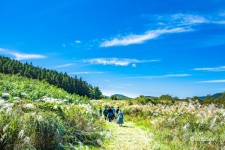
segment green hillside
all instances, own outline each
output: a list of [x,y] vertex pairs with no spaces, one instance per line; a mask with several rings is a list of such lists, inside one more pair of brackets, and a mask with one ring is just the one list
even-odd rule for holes
[[124,95],[120,94],[113,94],[115,95],[111,95],[110,98],[113,100],[121,100],[124,99],[122,100],[130,99],[132,99]]
[[11,94],[10,95],[9,99],[13,100],[14,99],[22,98],[32,100],[38,100],[43,99],[43,97],[53,98],[55,99],[59,99],[70,102],[77,102],[85,100],[85,99],[79,96],[74,94],[70,94],[63,89],[57,87],[50,84],[45,81],[41,81],[24,77],[16,75],[7,75],[0,73],[0,94],[5,93]]
[[104,122],[100,121],[97,113],[89,103],[89,99],[76,95],[67,93],[66,91],[50,84],[46,82],[27,78],[15,75],[10,75],[0,74],[0,138],[1,136],[0,145],[0,149],[4,150],[11,149],[82,149],[83,145],[87,147],[98,147],[100,142],[104,137],[101,133],[103,129]]
[[217,93],[215,94],[206,96],[202,96],[198,98],[202,100],[203,100],[207,98],[208,97],[210,97],[214,99],[217,99],[223,95],[221,94],[225,94],[223,93]]
[[13,60],[7,57],[1,56],[0,57],[0,73],[9,74],[14,74],[34,79],[44,80],[51,84],[63,89],[69,93],[73,94],[77,94],[81,96],[86,96],[90,98],[94,98],[96,99],[101,98],[102,94],[98,87],[94,87],[85,81],[83,81],[81,77],[79,80],[76,76],[74,78],[66,74],[68,73],[57,72],[57,71],[33,66],[32,63],[24,63],[24,64],[16,60]]

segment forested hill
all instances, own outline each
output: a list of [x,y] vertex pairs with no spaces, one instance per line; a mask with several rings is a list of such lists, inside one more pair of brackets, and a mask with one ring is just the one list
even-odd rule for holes
[[82,78],[78,79],[77,77],[72,77],[68,75],[66,74],[68,73],[56,72],[58,71],[33,66],[32,63],[22,63],[16,60],[13,60],[7,57],[1,56],[0,57],[0,71],[1,73],[10,74],[15,74],[34,79],[44,80],[51,84],[61,88],[68,92],[68,93],[77,94],[81,96],[86,96],[90,98],[97,98],[95,99],[101,98],[102,94],[98,87],[94,87],[81,79]]

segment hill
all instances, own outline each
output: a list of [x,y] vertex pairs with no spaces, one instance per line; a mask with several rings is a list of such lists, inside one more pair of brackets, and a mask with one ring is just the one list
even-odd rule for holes
[[35,79],[44,80],[51,84],[63,89],[69,93],[73,94],[77,94],[81,96],[86,96],[90,98],[94,98],[96,99],[100,98],[102,94],[98,87],[94,87],[86,82],[81,79],[83,78],[78,79],[75,75],[75,77],[68,76],[67,73],[58,72],[54,70],[50,70],[45,68],[36,67],[31,64],[33,63],[24,63],[24,64],[16,60],[12,60],[8,57],[0,56],[0,73],[9,74],[15,74],[29,78]]
[[[207,95],[214,99],[218,99],[223,93],[217,93],[212,95]],[[199,98],[200,100],[204,100],[207,96],[200,96]]]
[[63,89],[57,87],[53,85],[52,85],[45,81],[41,81],[36,79],[32,79],[16,75],[8,75],[0,73],[0,93],[2,96],[7,95],[8,99],[14,100],[19,99],[26,99],[33,100],[33,101],[43,99],[48,100],[46,99],[57,100],[62,100],[70,102],[78,102],[85,99],[79,96],[74,94],[70,94]]
[[110,96],[112,100],[113,99],[131,99],[131,98],[126,96],[122,94],[114,94]]
[[66,92],[64,89],[52,85],[47,82],[28,78],[17,75],[8,75],[0,73],[0,129],[2,129],[0,133],[1,140],[0,143],[0,149],[4,150],[5,149],[80,149],[81,145],[92,146],[98,146],[98,140],[101,140],[103,136],[100,134],[103,129],[103,122],[99,118],[97,112],[93,110],[87,98]]

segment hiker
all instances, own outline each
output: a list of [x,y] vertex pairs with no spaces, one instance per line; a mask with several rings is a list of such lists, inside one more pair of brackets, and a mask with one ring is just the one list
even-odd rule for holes
[[108,115],[108,110],[106,106],[103,112],[105,120],[106,120]]
[[113,106],[111,108],[113,113],[112,118],[113,120],[115,118],[115,114],[116,112]]
[[117,107],[116,112],[117,116],[118,114],[120,109],[118,108],[120,107]]
[[99,115],[102,116],[102,108],[100,107],[99,111]]
[[119,110],[117,122],[118,125],[119,123],[119,127],[120,125],[121,127],[124,122],[124,117],[122,111],[123,110]]
[[117,107],[116,112],[116,117],[118,117],[119,109],[120,111],[119,107]]
[[109,107],[108,112],[108,116],[109,122],[111,122],[113,118],[113,111],[111,107]]

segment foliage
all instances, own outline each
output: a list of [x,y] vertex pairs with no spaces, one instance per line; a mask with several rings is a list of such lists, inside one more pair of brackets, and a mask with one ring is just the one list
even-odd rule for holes
[[34,100],[51,101],[65,102],[76,102],[78,103],[82,101],[86,102],[89,100],[74,94],[70,94],[65,91],[65,90],[58,88],[55,86],[51,85],[45,81],[41,81],[27,78],[15,75],[9,75],[1,74],[0,72],[0,94],[7,92],[11,95],[11,99],[19,98],[24,99]]
[[156,97],[148,97],[141,95],[140,96],[132,100],[131,101],[132,104],[142,104],[140,105],[152,104],[156,105],[157,104],[161,104],[172,105],[174,102],[180,100],[176,97],[173,97],[169,95],[163,95],[158,98]]
[[114,100],[127,100],[132,99],[128,97],[121,94],[113,94],[115,95],[111,95],[109,99]]
[[99,118],[96,111],[95,112],[89,104],[81,104],[77,105],[71,104],[70,105],[64,104],[59,104],[52,102],[33,102],[25,100],[19,100],[12,103],[5,102],[0,104],[0,145],[0,149],[66,149],[71,148],[80,147],[80,144],[85,144],[99,146],[97,141],[103,139],[102,135],[100,134],[103,130],[103,122]]
[[83,97],[76,95],[67,93],[66,91],[50,84],[45,81],[41,81],[27,78],[16,75],[8,75],[0,74],[0,94],[8,93],[4,95],[12,95],[7,99],[0,99],[0,149],[71,149],[82,148],[84,144],[88,145],[99,146],[99,142],[105,137],[101,134],[103,131],[104,122],[99,119],[97,110],[93,109],[89,103],[89,99],[87,97]]
[[[200,100],[198,101],[202,104],[208,104],[212,103],[218,106],[225,106],[225,92],[223,93],[217,94],[210,96],[212,95],[208,95],[203,99],[205,100]],[[216,95],[218,96],[215,96]]]
[[110,98],[112,100],[119,100],[119,98],[115,95],[111,95]]
[[[148,102],[144,106],[143,104],[139,104],[134,100],[129,101],[104,101],[92,102],[96,107],[105,106],[119,106],[123,111],[125,119],[125,123],[129,120],[135,122],[140,125],[145,129],[149,131],[149,135],[152,139],[152,144],[153,149],[218,149],[223,149],[225,146],[225,136],[224,132],[225,128],[225,110],[223,107],[212,104],[205,103],[201,105],[198,100],[194,101],[176,101],[172,104],[168,104],[163,101],[159,100],[159,103]],[[146,99],[142,96],[138,100],[144,100]]]
[[101,92],[98,87],[93,87],[85,81],[83,81],[81,77],[79,80],[76,76],[74,78],[66,74],[68,73],[57,72],[57,71],[33,66],[32,63],[24,63],[24,64],[16,60],[12,60],[9,58],[2,56],[0,56],[0,73],[11,74],[15,74],[29,78],[35,79],[44,80],[51,84],[63,89],[68,92],[73,94],[77,94],[83,96],[87,96],[91,98],[93,98],[93,89],[98,92],[97,96],[94,97],[99,98],[99,95],[102,95]]

